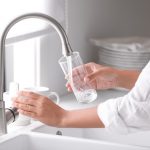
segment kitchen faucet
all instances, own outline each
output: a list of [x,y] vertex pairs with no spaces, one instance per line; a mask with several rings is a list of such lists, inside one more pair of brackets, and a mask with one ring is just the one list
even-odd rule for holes
[[7,35],[10,30],[14,25],[20,21],[24,20],[25,19],[32,18],[36,18],[45,20],[49,22],[50,24],[57,32],[58,33],[61,40],[62,48],[62,54],[65,56],[70,56],[72,53],[73,52],[71,48],[66,34],[62,26],[53,18],[47,15],[40,13],[28,13],[30,14],[25,14],[18,17],[11,21],[6,27],[2,35],[1,39],[0,60],[0,135],[6,134],[7,132],[7,123],[11,121],[9,120],[13,120],[14,121],[16,116],[18,115],[17,109],[15,108],[5,108],[5,103],[3,100],[4,85],[5,83],[4,84],[5,62],[5,43]]

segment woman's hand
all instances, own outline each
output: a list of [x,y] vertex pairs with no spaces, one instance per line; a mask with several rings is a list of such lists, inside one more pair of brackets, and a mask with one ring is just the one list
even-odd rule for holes
[[[119,87],[129,89],[131,89],[134,85],[140,73],[141,72],[139,72],[135,70],[121,70],[114,68],[106,66],[104,66],[94,63],[93,63],[84,64],[88,74],[84,77],[83,82],[85,82],[91,86],[92,88],[97,89],[102,89],[100,90],[114,88]],[[71,85],[68,83],[67,82],[66,86],[68,90],[68,91],[72,91]]]
[[[92,88],[97,89],[107,89],[111,88],[118,87],[118,70],[113,68],[100,65],[99,65],[95,63],[87,63],[89,64],[85,64],[84,66],[87,71],[87,75],[84,77],[83,82],[85,82],[91,86]],[[68,91],[72,91],[71,85],[68,83],[67,82],[66,86],[68,90]],[[76,84],[78,84],[77,82]]]
[[59,127],[68,127],[83,128],[104,127],[104,126],[97,114],[97,109],[96,107],[92,108],[77,110],[73,110],[69,111],[65,110],[54,103],[49,99],[46,97],[32,92],[22,91],[20,92],[19,92],[18,96],[13,99],[13,106],[17,108],[18,108],[19,113],[31,117],[44,123],[45,124],[52,126]]
[[93,63],[89,63],[85,65],[87,69],[88,68],[91,68],[91,70],[89,69],[87,70],[90,70],[89,74],[86,77],[85,75],[84,81],[94,86],[93,87],[93,88],[98,89],[102,89],[100,90],[106,89],[115,88],[119,86],[119,70],[118,70],[114,68],[109,67],[100,65]]
[[60,126],[61,123],[62,125],[62,120],[63,116],[66,112],[66,111],[57,105],[45,96],[40,95],[32,92],[22,91],[20,92],[19,92],[18,96],[13,99],[13,106],[17,108],[18,108],[19,113],[23,114],[38,120],[48,125],[55,126]]

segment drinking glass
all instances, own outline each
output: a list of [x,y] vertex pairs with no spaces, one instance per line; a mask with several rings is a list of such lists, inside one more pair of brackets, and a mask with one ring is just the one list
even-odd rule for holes
[[69,83],[70,84],[76,98],[78,102],[85,103],[89,103],[97,99],[97,93],[95,89],[93,89],[91,85],[86,82],[84,82],[84,78],[88,73],[84,65],[80,56],[79,52],[72,52],[74,53],[69,56],[63,56],[59,59],[59,63]]

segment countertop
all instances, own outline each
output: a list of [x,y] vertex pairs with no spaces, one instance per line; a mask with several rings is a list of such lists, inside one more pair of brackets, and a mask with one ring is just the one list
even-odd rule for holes
[[103,102],[109,99],[114,98],[120,97],[126,94],[127,93],[129,92],[126,90],[111,89],[109,90],[103,90],[97,91],[98,96],[96,100],[90,103],[84,104],[86,103],[79,103],[76,99],[73,93],[70,93],[64,96],[60,97],[60,103],[59,105],[65,109],[69,109],[67,110],[74,109],[78,109],[93,107],[98,105],[98,104]]

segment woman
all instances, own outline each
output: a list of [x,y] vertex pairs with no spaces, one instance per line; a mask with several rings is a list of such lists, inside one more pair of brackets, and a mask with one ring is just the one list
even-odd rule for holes
[[[150,74],[150,61],[144,69],[143,69],[141,73],[137,71],[132,70],[121,70],[92,63],[85,64],[88,71],[88,75],[84,78],[84,82],[87,82],[92,85],[95,89],[99,90],[112,88],[116,87],[120,87],[124,88],[131,89],[129,93],[125,96],[113,99],[108,100],[105,102],[100,104],[96,107],[92,108],[77,110],[65,110],[51,101],[46,97],[37,94],[32,92],[21,91],[15,99],[14,97],[14,101],[13,105],[18,108],[18,111],[23,114],[36,119],[46,124],[51,126],[64,127],[69,127],[92,128],[98,128],[96,127],[104,128],[104,127],[110,131],[122,133],[126,133],[131,132],[150,129]],[[68,91],[71,91],[71,87],[67,82]],[[26,96],[26,99],[22,98]]]

